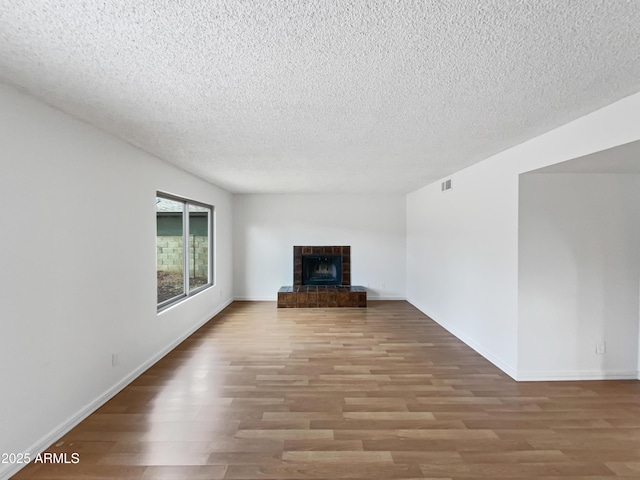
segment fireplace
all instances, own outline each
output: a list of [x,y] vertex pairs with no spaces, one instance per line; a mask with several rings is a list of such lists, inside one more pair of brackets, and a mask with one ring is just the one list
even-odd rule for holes
[[278,308],[316,308],[339,307],[367,307],[367,293],[364,286],[351,286],[351,251],[350,246],[294,246],[293,286],[282,286],[277,293]]
[[350,246],[294,246],[294,263],[293,282],[294,286],[311,285],[344,286],[351,286],[351,257]]
[[341,273],[342,259],[342,255],[303,255],[302,260],[302,285],[341,285],[342,277]]

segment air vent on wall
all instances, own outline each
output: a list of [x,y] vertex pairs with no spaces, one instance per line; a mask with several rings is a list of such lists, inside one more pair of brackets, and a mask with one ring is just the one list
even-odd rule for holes
[[441,185],[441,191],[444,191],[452,189],[452,180],[450,179],[447,180],[442,182]]

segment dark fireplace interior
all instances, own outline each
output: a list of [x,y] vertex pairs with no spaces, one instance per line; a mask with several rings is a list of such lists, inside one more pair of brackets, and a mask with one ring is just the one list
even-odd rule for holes
[[351,286],[351,263],[350,246],[294,246],[294,276],[293,286]]
[[341,270],[342,262],[342,255],[302,255],[302,285],[341,285],[342,274]]

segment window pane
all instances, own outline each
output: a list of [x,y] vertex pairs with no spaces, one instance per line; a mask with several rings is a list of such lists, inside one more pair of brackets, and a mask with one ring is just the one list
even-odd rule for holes
[[209,258],[209,233],[210,229],[209,225],[210,213],[209,208],[189,204],[189,287],[190,291],[205,285],[209,282],[209,267],[210,263]]
[[156,201],[157,209],[157,300],[159,304],[167,300],[184,294],[184,261],[183,220],[184,204],[173,200],[157,197]]

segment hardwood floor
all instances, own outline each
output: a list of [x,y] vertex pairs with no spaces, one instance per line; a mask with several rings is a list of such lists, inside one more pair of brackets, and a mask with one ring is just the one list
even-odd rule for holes
[[278,309],[272,302],[236,302],[211,321],[46,451],[79,455],[79,464],[30,464],[13,478],[46,480],[103,478],[140,479],[393,479],[398,478],[477,479],[607,479],[615,477],[640,478],[640,381],[517,383],[406,302],[370,302],[368,309]]

